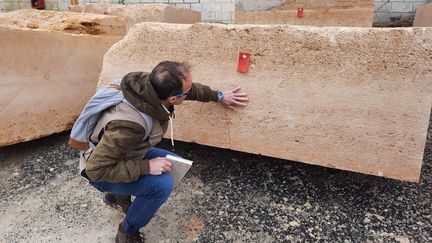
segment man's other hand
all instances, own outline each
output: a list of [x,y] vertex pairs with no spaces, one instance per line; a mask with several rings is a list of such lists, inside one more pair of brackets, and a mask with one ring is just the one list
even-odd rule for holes
[[162,173],[170,171],[172,168],[172,162],[171,162],[165,158],[161,157],[159,157],[149,160],[150,172],[151,175],[161,175]]
[[235,111],[236,111],[236,107],[242,107],[246,106],[249,99],[248,98],[246,93],[244,93],[240,92],[241,87],[239,86],[229,91],[223,91],[224,95],[221,101],[222,104],[226,107]]

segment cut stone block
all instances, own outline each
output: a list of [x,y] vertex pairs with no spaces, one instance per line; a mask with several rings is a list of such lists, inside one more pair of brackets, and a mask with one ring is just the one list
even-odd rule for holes
[[413,26],[416,27],[432,27],[432,3],[430,3],[423,6],[417,8],[416,13],[414,20]]
[[236,0],[236,11],[254,11],[277,10],[295,10],[304,7],[310,9],[324,9],[337,8],[341,9],[344,8],[360,8],[374,6],[374,0],[303,0],[299,1],[285,0]]
[[[206,104],[190,101],[178,107],[174,131],[175,139],[286,159],[340,169],[410,181],[418,181],[420,173],[432,100],[432,28],[372,28],[224,25],[206,24],[180,25],[157,23],[142,23],[134,26],[123,39],[112,47],[105,56],[99,86],[137,70],[150,71],[159,62],[165,60],[189,61],[193,68],[193,80],[209,85],[215,89],[226,90],[239,84],[250,97],[249,106],[234,112],[214,103]],[[240,50],[252,53],[253,64],[247,74],[236,73],[237,58]]]
[[[372,27],[373,20],[374,4],[374,0],[348,1],[316,1],[310,0],[298,2],[286,1],[285,4],[280,7],[271,8],[267,11],[242,11],[242,8],[236,9],[235,16],[235,24],[286,24],[301,25],[324,26],[340,26],[363,27]],[[303,8],[304,16],[302,17],[297,17],[297,8]],[[247,6],[248,0],[243,0],[244,4]]]
[[[125,35],[129,27],[138,22],[145,21],[159,21],[185,23],[191,23],[201,20],[199,12],[158,4],[135,6],[127,6],[104,4],[96,5],[72,6],[73,10],[84,13],[70,12],[44,11],[25,9],[7,13],[0,13],[0,57],[0,73],[2,77],[0,84],[5,87],[0,90],[0,146],[7,145],[30,140],[66,130],[70,128],[83,107],[92,94],[99,78],[103,56],[108,49]],[[31,107],[33,103],[38,107]]]
[[174,7],[166,4],[155,4],[133,5],[104,4],[103,4],[89,4],[85,5],[81,5],[71,6],[71,11],[78,12],[93,13],[120,16],[124,17],[126,20],[128,29],[136,23],[145,22],[156,22],[179,23],[191,23],[200,22],[201,18],[200,12],[178,7]]
[[63,13],[51,11],[21,10],[0,15],[0,138],[0,146],[26,141],[59,132],[69,129],[94,91],[101,71],[103,55],[113,44],[122,38],[126,31],[124,19],[120,17],[74,13]]

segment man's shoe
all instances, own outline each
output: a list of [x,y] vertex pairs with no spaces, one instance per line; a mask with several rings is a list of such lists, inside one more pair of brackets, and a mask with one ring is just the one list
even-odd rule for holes
[[107,193],[104,195],[103,202],[106,204],[122,211],[126,214],[131,204],[131,196],[129,195],[124,195],[109,193]]
[[119,225],[117,234],[115,240],[116,243],[144,243],[145,241],[145,236],[140,233],[139,231],[134,233],[127,233],[124,229],[123,223],[120,223]]

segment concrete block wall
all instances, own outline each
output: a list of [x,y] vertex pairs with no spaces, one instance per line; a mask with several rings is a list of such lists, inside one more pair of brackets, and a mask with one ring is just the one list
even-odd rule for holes
[[26,1],[17,0],[19,1],[11,0],[0,0],[0,12],[5,11],[10,11],[18,9],[27,8],[31,8],[31,4],[30,0]]
[[63,11],[68,10],[68,6],[69,6],[71,1],[69,0],[45,0],[45,3],[46,9],[61,11]]
[[197,11],[201,11],[201,17],[203,22],[212,22],[229,23],[233,23],[234,21],[235,4],[235,0],[200,0],[199,3],[196,3],[191,6],[191,9]]
[[430,0],[375,0],[374,26],[411,26],[414,18],[417,7],[422,6],[432,1]]

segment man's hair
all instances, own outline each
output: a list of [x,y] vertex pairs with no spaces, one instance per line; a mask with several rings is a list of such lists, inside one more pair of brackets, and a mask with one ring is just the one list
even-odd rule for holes
[[169,97],[182,92],[183,84],[183,80],[185,80],[187,75],[190,74],[190,66],[185,62],[162,61],[152,71],[150,75],[149,79],[158,96],[161,101]]

